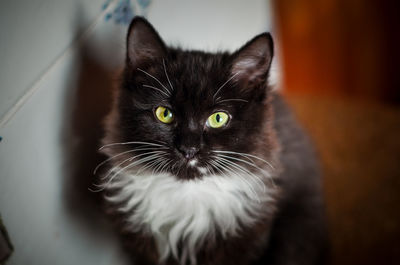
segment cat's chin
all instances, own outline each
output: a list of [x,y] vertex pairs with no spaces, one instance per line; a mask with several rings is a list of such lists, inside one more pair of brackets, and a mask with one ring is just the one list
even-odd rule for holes
[[196,159],[192,159],[194,160],[186,161],[182,162],[181,166],[180,167],[175,174],[176,177],[181,180],[191,180],[200,179],[204,177],[207,172],[206,168],[201,167]]

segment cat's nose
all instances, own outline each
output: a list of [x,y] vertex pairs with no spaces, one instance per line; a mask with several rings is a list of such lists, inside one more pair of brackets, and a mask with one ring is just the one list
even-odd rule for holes
[[192,147],[180,146],[178,149],[184,156],[187,160],[194,158],[195,155],[199,152],[199,148],[195,147]]

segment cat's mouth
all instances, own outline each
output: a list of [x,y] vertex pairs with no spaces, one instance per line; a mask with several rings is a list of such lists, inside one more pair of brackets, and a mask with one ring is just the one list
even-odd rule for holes
[[180,164],[175,173],[176,177],[183,180],[191,180],[201,178],[207,173],[207,171],[205,167],[203,167],[201,161],[197,158],[194,158],[190,159],[182,159]]

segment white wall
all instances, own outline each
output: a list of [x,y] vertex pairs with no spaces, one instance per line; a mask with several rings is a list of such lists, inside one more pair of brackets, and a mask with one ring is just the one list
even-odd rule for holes
[[0,117],[4,116],[6,111],[10,108],[37,79],[71,43],[75,37],[85,29],[100,13],[103,0],[46,0],[48,1],[33,0],[25,1],[19,0],[13,1],[3,1],[0,5],[0,30],[1,34],[0,49],[0,60],[1,64],[0,79],[0,89],[1,93],[0,102]]
[[[2,3],[0,10],[0,28],[2,35],[0,45],[0,135],[3,139],[0,143],[0,213],[16,249],[8,264],[53,264],[125,264],[115,239],[106,222],[102,217],[96,195],[88,192],[87,188],[94,180],[90,173],[102,157],[96,156],[96,149],[101,133],[100,121],[108,110],[110,98],[110,85],[115,80],[114,71],[120,66],[123,59],[126,26],[116,25],[112,20],[106,21],[103,16],[114,9],[111,5],[107,11],[101,11],[102,0],[76,0],[72,1],[58,0],[10,1]],[[149,19],[169,43],[180,44],[184,47],[213,50],[224,48],[235,49],[255,35],[271,27],[268,1],[262,0],[245,1],[237,0],[204,1],[153,0],[148,10]]]
[[269,1],[257,0],[248,1],[238,0],[202,0],[204,1],[192,0],[182,1],[178,0],[156,1],[149,12],[149,19],[160,32],[167,42],[174,44],[180,44],[185,48],[208,50],[214,51],[220,49],[226,49],[233,50],[238,48],[253,37],[269,29],[270,28]]

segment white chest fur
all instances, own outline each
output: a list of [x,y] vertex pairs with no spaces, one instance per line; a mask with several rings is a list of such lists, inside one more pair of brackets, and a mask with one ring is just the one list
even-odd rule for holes
[[[272,201],[272,191],[268,189],[258,181],[253,181],[246,176],[235,175],[229,176],[212,175],[204,177],[200,180],[180,181],[168,174],[143,174],[138,175],[122,174],[107,187],[119,190],[114,196],[106,198],[111,202],[122,203],[123,207],[117,209],[130,214],[127,221],[135,231],[139,229],[150,232],[156,240],[161,262],[172,255],[184,265],[188,259],[191,264],[196,264],[195,254],[205,241],[211,239],[217,231],[224,237],[235,235],[239,230],[241,226],[248,226],[254,223],[267,209],[262,209],[267,201]],[[183,241],[184,246],[181,252],[178,251],[178,244]]]

